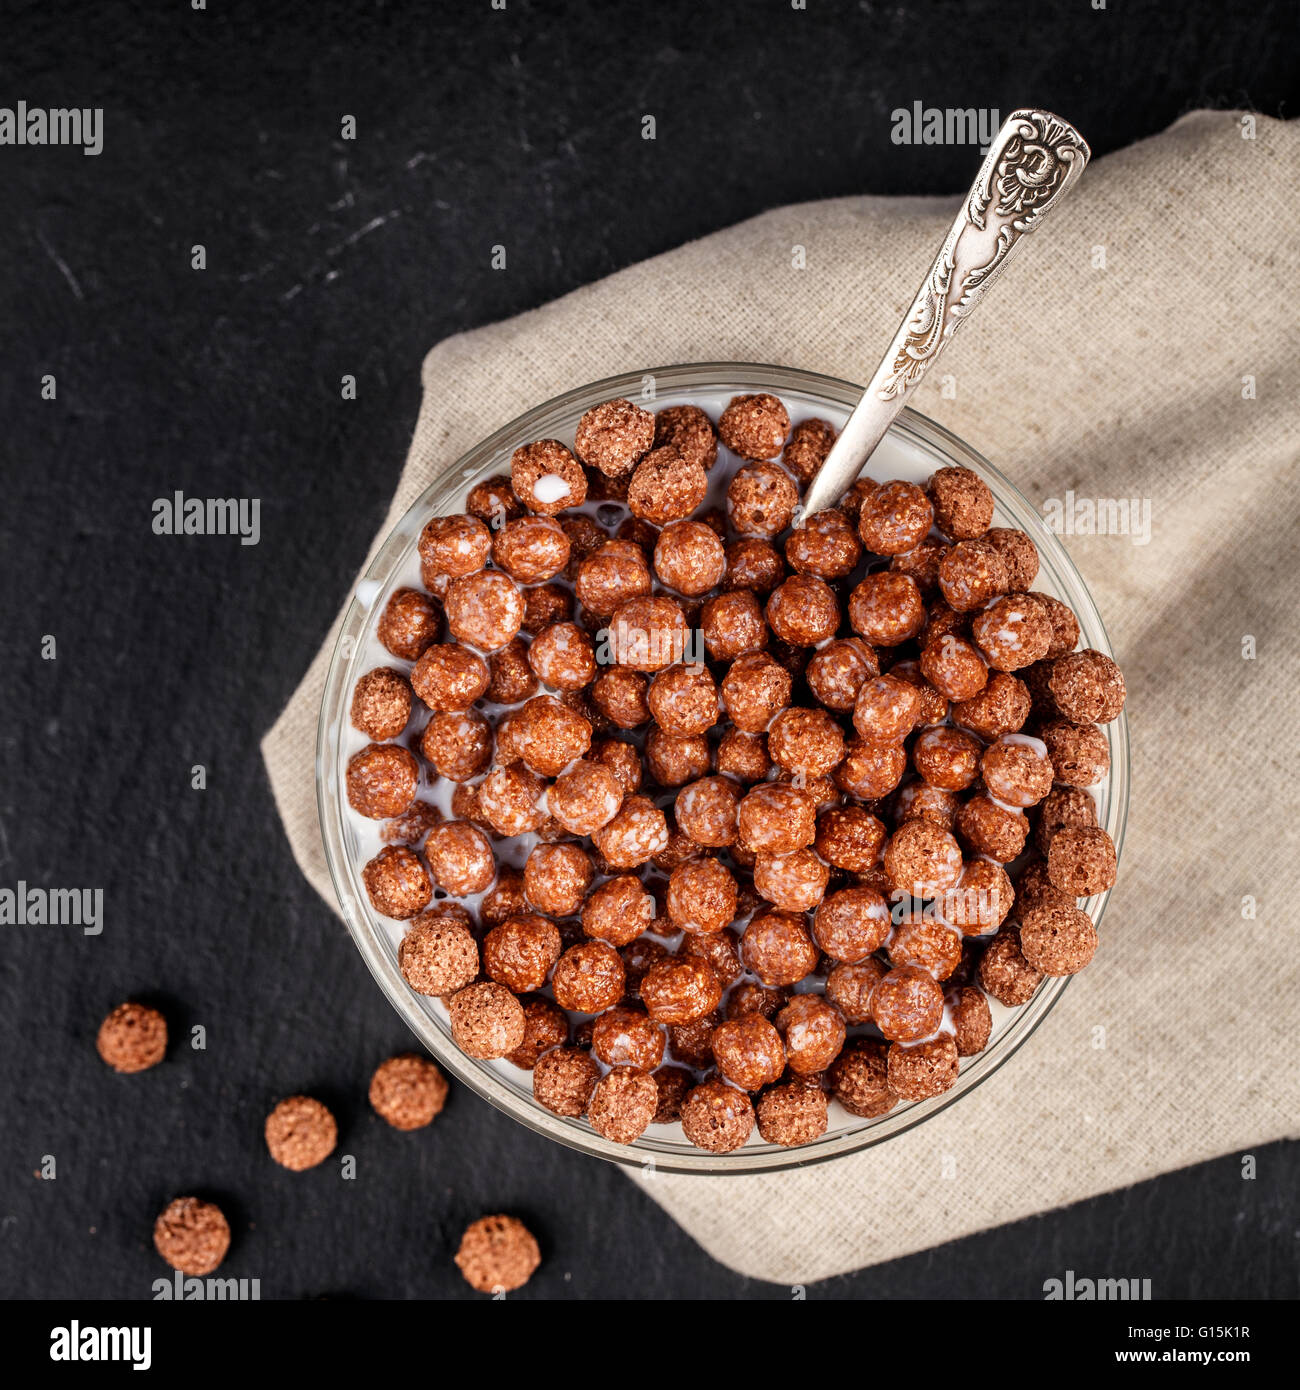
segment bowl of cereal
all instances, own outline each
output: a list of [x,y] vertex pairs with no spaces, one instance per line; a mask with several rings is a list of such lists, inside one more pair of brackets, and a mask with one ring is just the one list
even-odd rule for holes
[[724,362],[660,368],[586,385],[525,413],[446,468],[385,540],[353,594],[328,671],[316,748],[320,825],[339,904],[358,949],[390,1001],[441,1065],[492,1103],[547,1136],[605,1159],[691,1173],[760,1171],[819,1161],[881,1142],[950,1105],[1014,1054],[1093,954],[1122,844],[1129,791],[1124,689],[1098,611],[1062,545],[1015,486],[963,442],[913,410],[904,411],[840,505],[802,519],[799,499],[862,392],[850,383],[790,368]]

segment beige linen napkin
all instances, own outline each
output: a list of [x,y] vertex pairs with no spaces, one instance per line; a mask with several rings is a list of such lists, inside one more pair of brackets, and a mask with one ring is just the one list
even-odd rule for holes
[[[931,377],[914,404],[981,450],[1039,506],[1051,499],[1149,499],[1151,537],[1067,535],[1064,541],[1091,588],[1128,679],[1134,779],[1127,845],[1098,956],[1015,1059],[958,1105],[876,1149],[804,1170],[741,1178],[632,1177],[718,1260],[750,1276],[799,1284],[901,1255],[1219,1155],[1296,1134],[1300,1092],[1296,1069],[1297,739],[1300,457],[1296,288],[1300,281],[1300,127],[1226,112],[1196,112],[1159,136],[1097,161],[948,351],[949,392]],[[440,343],[423,362],[424,404],[383,535],[441,467],[520,411],[567,388],[635,367],[718,358],[778,362],[865,381],[952,218],[955,200],[856,198],[779,209],[610,277],[544,308]],[[300,867],[332,904],[317,824],[313,778],[314,734],[331,635],[263,746],[275,796]]]

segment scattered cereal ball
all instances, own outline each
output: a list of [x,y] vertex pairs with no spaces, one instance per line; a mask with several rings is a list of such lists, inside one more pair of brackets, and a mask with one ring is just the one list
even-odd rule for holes
[[793,570],[831,580],[845,577],[856,567],[861,555],[861,547],[851,522],[843,512],[834,508],[826,508],[804,521],[788,538],[785,548],[786,561]]
[[[501,867],[496,880],[490,889],[481,897],[479,910],[482,921],[490,926],[499,924],[508,917],[526,912],[528,908],[524,888],[523,874],[513,868]],[[458,904],[442,903],[440,907],[457,909],[465,914],[466,924],[470,925],[468,911]]]
[[960,932],[925,912],[915,909],[903,915],[888,945],[889,960],[894,967],[916,966],[925,970],[939,980],[946,980],[958,969],[962,958],[962,938]]
[[524,871],[524,889],[527,902],[539,913],[562,917],[578,912],[593,876],[593,867],[589,856],[581,847],[570,843],[542,843],[535,846],[529,854]]
[[386,1060],[374,1071],[369,1088],[369,1100],[376,1113],[392,1127],[405,1132],[425,1127],[443,1110],[448,1092],[448,1084],[439,1069],[429,1060],[415,1053],[403,1053]]
[[945,633],[928,643],[923,649],[920,659],[920,669],[926,680],[946,698],[955,701],[971,700],[982,691],[988,681],[988,668],[982,655],[975,645],[961,637],[951,633]]
[[524,1042],[525,1024],[523,1006],[509,989],[499,983],[486,981],[469,985],[448,998],[447,1007],[453,1040],[466,1055],[481,1060],[500,1058],[517,1049]]
[[[658,726],[653,726],[647,735],[644,747],[646,769],[653,781],[663,787],[677,787],[696,779],[708,772],[710,759],[708,740],[702,735],[681,735],[668,733]],[[671,841],[664,849],[671,848]]]
[[942,1034],[928,1041],[907,1045],[894,1042],[889,1049],[887,1061],[887,1080],[891,1090],[903,1100],[919,1101],[931,1098],[949,1090],[957,1080],[959,1065],[956,1042],[951,1035]]
[[215,1204],[190,1196],[175,1199],[158,1215],[153,1228],[153,1239],[156,1250],[170,1266],[189,1276],[200,1277],[210,1274],[221,1264],[229,1248],[231,1237],[230,1227],[224,1213]]
[[482,521],[493,530],[498,529],[505,521],[522,514],[522,507],[514,495],[510,478],[504,475],[495,475],[471,488],[467,498],[467,512]]
[[564,691],[581,690],[595,678],[598,670],[592,645],[584,632],[571,622],[556,622],[542,630],[530,645],[527,658],[531,668],[546,685]]
[[641,761],[633,746],[615,739],[606,739],[593,743],[591,749],[591,760],[605,766],[613,775],[625,795],[632,795],[641,787],[642,775]]
[[125,1074],[133,1074],[152,1068],[164,1059],[168,1040],[166,1020],[158,1010],[136,1002],[126,1002],[113,1009],[102,1022],[97,1034],[96,1045],[100,1058],[115,1071]]
[[1096,951],[1098,940],[1096,929],[1088,915],[1072,903],[1064,904],[1044,904],[1022,912],[1020,926],[1020,947],[1026,961],[1035,969],[1050,977],[1068,976],[1076,973],[1088,965]]
[[427,871],[414,851],[404,846],[388,845],[364,866],[362,876],[372,906],[382,914],[399,920],[412,917],[427,906],[432,896],[433,887]]
[[1069,607],[1054,596],[1034,590],[1031,595],[1045,608],[1053,627],[1053,637],[1045,658],[1051,660],[1072,652],[1080,639],[1080,629],[1077,619]]
[[790,526],[798,500],[798,490],[791,476],[775,462],[751,462],[736,471],[729,484],[726,497],[727,515],[736,532],[743,537],[772,538]]
[[507,1060],[517,1067],[532,1071],[541,1057],[546,1053],[567,1043],[569,1032],[567,1015],[550,1000],[534,995],[519,998],[524,1010],[525,1022],[524,1039],[520,1046],[507,1055]]
[[1044,658],[1051,644],[1053,628],[1050,619],[1039,601],[1029,594],[1016,594],[995,601],[972,621],[972,635],[991,666],[1004,671],[1018,670]]
[[703,858],[679,865],[670,875],[665,902],[666,913],[675,928],[691,933],[720,933],[735,918],[737,905],[737,884],[731,872],[717,859]]
[[1046,659],[1021,670],[1020,675],[1029,695],[1031,704],[1031,718],[1038,721],[1045,721],[1060,715],[1049,684],[1054,662]]
[[1007,566],[1009,577],[1009,591],[1013,593],[1026,593],[1038,574],[1039,558],[1036,545],[1026,533],[1010,528],[999,528],[989,529],[982,538],[999,550]]
[[902,744],[878,744],[859,739],[849,741],[844,759],[832,774],[836,785],[842,791],[858,800],[869,801],[886,796],[898,786],[907,765],[907,754]]
[[452,580],[447,590],[445,605],[449,630],[458,640],[486,651],[495,651],[505,646],[521,629],[525,611],[524,598],[509,575],[498,571],[484,570],[472,575]]
[[785,1050],[776,1027],[760,1015],[750,1015],[720,1023],[712,1033],[711,1042],[713,1056],[723,1077],[745,1091],[756,1091],[780,1079],[785,1067]]
[[949,707],[948,698],[926,679],[917,660],[908,659],[893,662],[888,671],[889,675],[914,686],[921,699],[921,710],[918,725],[944,724],[948,719]]
[[484,1216],[471,1224],[464,1233],[454,1261],[466,1280],[477,1292],[498,1294],[520,1288],[527,1282],[540,1263],[540,1251],[536,1240],[521,1222],[507,1215]]
[[1026,866],[1019,874],[1015,885],[1016,901],[1021,912],[1037,906],[1052,903],[1075,906],[1075,900],[1050,883],[1046,861],[1038,860]]
[[828,896],[818,906],[814,916],[812,935],[818,947],[833,960],[841,962],[855,962],[863,960],[883,945],[890,929],[890,913],[884,898],[870,888],[858,886],[842,889]]
[[864,496],[858,519],[859,534],[866,549],[874,554],[894,556],[911,551],[925,540],[934,522],[934,512],[930,501],[923,490],[914,484],[903,481],[891,481],[880,485]]
[[726,710],[735,727],[745,732],[764,733],[773,718],[789,704],[792,686],[791,676],[775,659],[763,652],[752,652],[744,655],[734,661],[721,683],[721,693]]
[[653,965],[642,981],[641,997],[651,1017],[665,1024],[688,1023],[711,1013],[717,1008],[722,992],[721,982],[712,967],[703,959],[686,956],[668,958]]
[[418,547],[422,576],[427,587],[433,588],[439,579],[460,577],[480,571],[488,561],[491,548],[491,533],[482,520],[470,515],[459,514],[431,519],[423,529],[418,542]]
[[894,796],[891,814],[896,826],[915,819],[926,820],[945,830],[951,830],[955,823],[959,802],[955,793],[922,781],[914,781],[898,788]]
[[265,1141],[271,1156],[276,1162],[293,1171],[303,1171],[322,1163],[335,1148],[337,1137],[336,1121],[329,1109],[317,1099],[303,1095],[295,1095],[280,1101],[266,1119],[264,1130]]
[[981,692],[972,698],[955,702],[952,708],[952,716],[955,723],[987,740],[992,740],[1003,734],[1017,731],[1022,728],[1030,713],[1031,702],[1027,686],[1015,677],[1002,672],[994,672]]
[[719,712],[716,685],[708,669],[702,664],[676,665],[658,673],[650,684],[646,700],[651,713],[658,724],[665,732],[681,736],[706,733],[717,721]]
[[837,1008],[849,1025],[860,1025],[872,1021],[871,1002],[876,987],[886,972],[885,966],[873,955],[859,962],[841,962],[835,965],[828,975],[826,983],[826,998]]
[[943,1018],[944,999],[941,987],[929,972],[917,966],[899,966],[887,972],[875,987],[871,1002],[873,1020],[885,1037],[892,1041],[911,1042],[936,1032]]
[[466,647],[453,643],[431,645],[416,663],[411,673],[411,683],[416,695],[433,711],[466,711],[487,691],[490,681],[490,671],[484,659]]
[[648,1072],[631,1066],[618,1066],[601,1078],[596,1084],[588,1106],[588,1120],[597,1133],[614,1143],[629,1144],[639,1137],[653,1120],[658,1104],[658,1086]]
[[588,761],[579,761],[560,775],[550,789],[547,797],[550,814],[571,834],[592,835],[610,821],[622,805],[623,792],[614,774],[602,764]]
[[346,788],[349,805],[359,814],[371,819],[386,819],[400,815],[407,810],[415,799],[419,778],[419,762],[409,750],[396,744],[371,744],[349,758],[346,773]]
[[1052,788],[1053,769],[1042,741],[1023,735],[1003,735],[984,751],[980,764],[986,788],[991,796],[1014,807],[1029,807],[1041,801]]
[[517,636],[499,650],[486,657],[490,674],[490,682],[486,694],[487,699],[502,705],[518,704],[536,694],[540,685],[528,663],[526,646]]
[[680,954],[686,956],[696,956],[710,964],[726,988],[738,981],[744,970],[739,954],[739,934],[730,927],[719,931],[687,933],[680,947]]
[[648,797],[632,796],[625,799],[616,814],[591,836],[594,845],[612,870],[623,870],[638,867],[665,849],[668,843],[668,830],[665,816]]
[[479,948],[468,925],[435,911],[421,914],[402,938],[398,951],[398,964],[404,979],[417,993],[438,997],[452,994],[475,980],[479,970]]
[[849,637],[832,641],[821,647],[812,655],[805,672],[805,679],[814,697],[826,708],[842,713],[853,709],[859,692],[866,681],[879,674],[878,662],[872,648],[860,638]]
[[376,637],[392,655],[415,662],[428,647],[438,639],[440,624],[437,611],[429,597],[417,590],[405,588],[395,591],[389,600],[377,624]]
[[1051,665],[1048,686],[1061,716],[1078,723],[1108,723],[1117,718],[1123,708],[1126,692],[1123,674],[1114,661],[1099,651],[1090,649],[1058,658]]
[[614,540],[605,543],[580,563],[575,584],[575,594],[584,609],[601,617],[609,617],[622,604],[630,600],[649,596],[652,585],[651,572],[643,551],[630,541]]
[[771,986],[793,985],[816,968],[818,952],[801,918],[792,912],[771,911],[752,919],[741,938],[741,957],[746,967],[754,973],[762,983]]
[[713,1064],[712,1037],[718,1022],[717,1011],[712,1011],[686,1023],[673,1025],[668,1028],[669,1046],[676,1060],[699,1071],[707,1069]]
[[625,399],[615,399],[595,406],[581,417],[575,431],[575,451],[582,462],[608,476],[617,477],[630,473],[637,461],[651,449],[655,441],[655,421],[653,415]]
[[979,774],[982,745],[974,736],[959,729],[940,726],[926,730],[917,738],[912,751],[913,765],[920,776],[932,787],[954,792],[964,790],[973,784]]
[[949,1012],[954,1028],[954,1040],[959,1056],[971,1056],[983,1051],[989,1040],[992,1028],[992,1018],[987,999],[983,992],[975,986],[963,986],[949,996]]
[[807,791],[787,784],[768,782],[753,787],[740,802],[737,821],[738,837],[742,846],[754,852],[763,851],[787,853],[813,843],[816,835],[816,804]]
[[700,611],[700,627],[708,656],[715,661],[732,661],[743,654],[760,651],[767,643],[768,633],[761,606],[753,592],[746,590],[739,590],[719,595],[705,602]]
[[569,539],[561,525],[551,517],[533,514],[513,519],[498,531],[493,541],[493,557],[497,565],[520,584],[532,584],[549,579],[564,570],[569,558]]
[[663,1027],[638,1010],[620,1006],[606,1011],[595,1020],[592,1033],[592,1052],[605,1064],[613,1067],[628,1066],[649,1072],[661,1064],[665,1049],[665,1033]]
[[591,684],[591,700],[596,709],[619,728],[632,729],[651,718],[646,698],[648,682],[644,675],[626,668],[614,667],[602,671]]
[[969,637],[970,617],[967,613],[955,611],[941,596],[930,599],[927,608],[926,623],[920,638],[923,647],[948,634],[965,637]]
[[787,988],[774,988],[751,982],[742,982],[733,988],[726,999],[725,1011],[727,1020],[745,1017],[757,1014],[770,1021],[789,998],[790,992]]
[[811,574],[795,574],[783,582],[771,595],[766,606],[767,622],[776,636],[793,647],[812,647],[833,637],[839,627],[840,613],[834,590],[823,580]]
[[911,550],[893,556],[890,565],[891,571],[904,574],[913,579],[923,596],[929,598],[937,592],[939,566],[949,547],[940,541],[925,541]]
[[924,626],[926,615],[924,603],[916,583],[907,575],[885,570],[869,574],[853,589],[849,602],[848,614],[853,630],[874,646],[893,647],[915,637]]
[[967,935],[984,935],[1001,926],[1016,898],[1016,893],[1006,872],[1000,864],[983,858],[966,863],[956,886],[944,891],[937,900],[936,906],[940,919]]
[[973,849],[1000,863],[1008,863],[1022,852],[1028,833],[1028,822],[1022,812],[999,804],[988,796],[979,794],[962,804],[958,812],[956,826],[958,832]]
[[956,885],[962,872],[962,856],[960,847],[953,836],[928,820],[914,819],[902,823],[890,838],[884,853],[884,866],[892,888],[915,897],[928,898]]
[[435,714],[420,736],[420,751],[437,774],[453,782],[467,782],[483,773],[491,762],[493,745],[491,728],[484,717],[473,709]]
[[585,473],[569,449],[555,439],[546,439],[524,445],[514,451],[511,462],[511,484],[515,495],[528,511],[549,515],[580,506],[586,500],[587,482]]
[[403,732],[409,719],[412,706],[412,692],[406,677],[396,669],[380,667],[367,672],[356,682],[350,712],[351,725],[377,743],[396,737]]
[[619,953],[624,964],[626,998],[639,1000],[641,983],[653,964],[668,957],[670,953],[662,943],[650,937],[640,937],[626,945]]
[[622,960],[617,951],[605,941],[589,940],[578,943],[566,950],[555,966],[552,978],[552,990],[557,1004],[571,1012],[598,1013],[618,1003],[624,992],[625,972]]
[[759,1099],[756,1109],[757,1126],[762,1139],[790,1148],[811,1142],[825,1133],[828,1123],[828,1104],[825,1092],[818,1086],[792,1082],[768,1088]]
[[556,583],[550,582],[532,586],[524,591],[525,613],[522,630],[536,636],[553,624],[570,622],[573,614],[573,597]]
[[711,421],[703,409],[690,405],[679,405],[665,408],[656,413],[653,443],[656,447],[670,445],[677,448],[684,458],[707,471],[711,469],[717,458],[717,436]]
[[755,536],[734,541],[726,550],[727,573],[724,577],[724,587],[729,590],[747,590],[759,594],[769,593],[779,584],[786,573],[785,563],[770,541]]
[[653,557],[654,570],[659,579],[667,586],[689,596],[698,596],[715,587],[721,580],[725,571],[725,550],[722,542],[713,530],[702,522],[690,520],[678,520],[666,525],[656,540]]
[[483,968],[490,978],[517,995],[541,989],[561,952],[560,931],[547,918],[534,914],[525,914],[511,917],[488,932],[483,942]]
[[1065,828],[1089,828],[1097,826],[1096,807],[1090,794],[1084,790],[1075,788],[1054,788],[1039,805],[1035,842],[1041,854],[1048,855],[1051,843],[1058,831]]
[[985,992],[1004,1005],[1011,1007],[1022,1005],[1030,999],[1043,979],[1043,974],[1028,962],[1022,953],[1019,928],[1009,923],[999,930],[982,957],[978,969],[978,980]]
[[425,855],[432,876],[438,887],[455,897],[462,897],[481,892],[490,886],[495,872],[495,862],[489,839],[480,829],[464,821],[448,821],[434,828],[426,842]]
[[899,744],[912,730],[921,715],[921,696],[913,685],[889,674],[868,678],[860,687],[853,711],[853,726],[864,741],[884,745]]
[[707,476],[701,464],[686,459],[674,446],[662,446],[652,450],[637,464],[628,489],[627,503],[634,516],[659,527],[689,517],[703,502],[707,489]]
[[711,1079],[690,1090],[682,1103],[680,1116],[683,1134],[695,1146],[716,1153],[726,1153],[741,1147],[748,1139],[754,1125],[754,1113],[751,1101],[745,1093],[721,1081]]
[[694,1077],[688,1069],[677,1066],[664,1066],[656,1070],[653,1075],[658,1091],[658,1103],[653,1122],[657,1124],[675,1123],[680,1119],[682,1106],[688,1093],[694,1084]]
[[577,1048],[561,1046],[540,1056],[533,1069],[533,1094],[538,1103],[555,1114],[573,1118],[581,1117],[585,1113],[600,1073],[599,1067],[587,1052]]
[[863,873],[878,861],[886,836],[885,825],[863,807],[831,807],[817,818],[815,848],[819,856],[833,866],[855,873]]
[[1109,747],[1105,734],[1095,725],[1074,723],[1065,719],[1054,719],[1043,725],[1038,731],[1052,764],[1055,780],[1069,787],[1086,787],[1102,781],[1110,770]]
[[795,425],[789,436],[782,455],[782,462],[800,483],[807,485],[817,473],[834,443],[837,436],[833,427],[826,421],[816,418],[809,418]]
[[692,783],[678,794],[674,808],[675,819],[682,831],[698,844],[710,848],[723,848],[734,844],[737,834],[739,795],[735,785],[724,777],[706,777]]
[[745,460],[765,460],[775,458],[781,451],[790,430],[790,421],[786,409],[779,399],[768,393],[734,396],[718,421],[717,431],[722,443]]
[[687,639],[687,626],[684,612],[671,598],[660,596],[629,599],[620,604],[612,616],[609,627],[609,648],[616,664],[647,672],[656,672],[682,659]]
[[868,1038],[856,1038],[849,1041],[827,1071],[833,1096],[848,1113],[863,1118],[873,1118],[886,1113],[896,1105],[899,1098],[889,1086],[887,1060],[889,1048],[884,1044]]
[[[585,757],[591,747],[591,722],[556,697],[542,695],[532,698],[512,717],[511,728],[519,756],[528,767],[542,776],[558,776],[574,761]],[[498,757],[506,756],[501,750],[502,726],[498,726]]]
[[994,507],[993,497],[989,488],[972,470],[962,467],[947,467],[936,471],[926,490],[934,510],[935,523],[939,530],[954,541],[968,540],[983,536],[991,525]]
[[995,547],[985,541],[974,540],[957,543],[943,558],[939,567],[939,585],[945,601],[957,613],[967,613],[984,608],[997,597],[1007,592],[1008,574],[1005,562]]
[[635,875],[625,874],[607,880],[592,892],[582,907],[581,918],[583,929],[587,936],[604,940],[615,946],[627,945],[651,926],[655,913],[654,900]]
[[786,771],[810,778],[827,776],[843,758],[845,747],[844,735],[839,725],[822,709],[790,708],[781,712],[773,721],[768,734],[768,749],[773,763]]
[[1048,875],[1053,885],[1074,898],[1087,898],[1111,888],[1116,881],[1117,859],[1114,845],[1106,831],[1097,827],[1064,827],[1052,837],[1048,851]]
[[795,995],[776,1016],[775,1027],[783,1039],[790,1069],[798,1075],[808,1075],[824,1071],[841,1051],[846,1037],[845,1021],[835,1006],[819,994],[805,993]]

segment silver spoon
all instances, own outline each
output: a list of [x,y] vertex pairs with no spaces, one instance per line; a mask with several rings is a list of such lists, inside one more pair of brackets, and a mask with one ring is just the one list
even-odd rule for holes
[[1091,155],[1088,145],[1070,124],[1045,110],[1013,111],[997,134],[958,215],[898,331],[861,398],[806,493],[799,519],[836,504],[856,479],[904,405],[962,322],[975,310],[1025,234],[1033,230],[1078,178]]

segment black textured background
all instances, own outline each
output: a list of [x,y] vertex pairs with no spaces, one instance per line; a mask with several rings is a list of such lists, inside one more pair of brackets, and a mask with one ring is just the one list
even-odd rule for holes
[[[421,354],[442,336],[532,307],[598,276],[777,204],[838,194],[959,192],[972,172],[972,150],[891,145],[889,111],[898,106],[1048,106],[1070,116],[1102,155],[1206,104],[1286,115],[1296,87],[1291,4],[1143,3],[807,3],[550,3],[381,5],[356,3],[53,4],[9,2],[0,61],[0,104],[104,106],[105,152],[0,147],[0,438],[4,600],[0,645],[0,885],[102,886],[107,929],[96,939],[59,927],[0,927],[0,1291],[15,1296],[146,1297],[163,1268],[149,1246],[152,1217],[178,1191],[214,1194],[232,1217],[236,1240],[224,1273],[261,1278],[263,1295],[464,1296],[449,1255],[464,1223],[485,1211],[514,1210],[539,1233],[547,1259],[522,1297],[784,1297],[789,1290],[742,1279],[711,1261],[623,1174],[536,1138],[460,1088],[432,1130],[401,1136],[374,1118],[364,1098],[371,1068],[409,1040],[336,921],[297,874],[274,812],[257,745],[313,655],[384,513],[417,413]],[[1262,1150],[1257,1181],[1243,1182],[1234,1157],[816,1287],[811,1296],[1041,1296],[1043,1279],[1064,1272],[1151,1277],[1157,1297],[1296,1295],[1295,1145]],[[334,1106],[359,1178],[341,1183],[336,1165],[292,1176],[265,1156],[260,1124],[274,1099],[304,1089]],[[165,1065],[133,1079],[114,1076],[95,1058],[93,1035],[106,1009],[128,996],[161,1001],[175,1040]],[[261,498],[262,543],[152,535],[151,500],[173,493]],[[488,269],[495,242],[509,245],[508,273]],[[358,377],[359,399],[340,401],[341,374]],[[55,1182],[32,1176],[47,1153],[58,1160]],[[190,270],[191,244],[207,246],[208,269]],[[645,112],[657,115],[658,141],[639,138]],[[207,1051],[188,1048],[193,1023],[207,1028]],[[39,399],[43,374],[57,376],[57,401]],[[339,139],[343,114],[357,117],[358,140]],[[207,790],[189,788],[194,763],[208,768]],[[57,638],[57,659],[41,660],[42,635]]]

